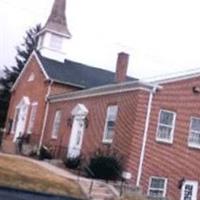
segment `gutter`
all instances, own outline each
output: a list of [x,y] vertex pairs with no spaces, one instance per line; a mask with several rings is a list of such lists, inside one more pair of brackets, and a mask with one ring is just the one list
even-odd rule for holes
[[62,101],[75,99],[80,98],[84,98],[102,95],[115,94],[115,93],[131,91],[141,89],[141,90],[150,91],[155,87],[159,89],[160,89],[160,86],[158,85],[153,85],[138,81],[133,81],[135,82],[128,82],[117,84],[111,84],[109,85],[96,87],[78,91],[56,95],[51,95],[49,98],[50,102],[58,102]]
[[41,135],[38,147],[38,153],[39,155],[39,151],[43,143],[44,136],[45,130],[47,119],[48,114],[49,110],[49,103],[48,96],[50,95],[53,82],[51,79],[49,86],[48,87],[47,93],[45,97],[45,105],[46,103],[45,108],[45,113],[43,122]]
[[154,87],[152,91],[151,91],[149,95],[149,99],[148,103],[146,119],[145,123],[145,127],[144,131],[142,147],[141,151],[139,164],[137,176],[136,186],[139,187],[140,187],[140,183],[141,179],[142,171],[144,160],[146,144],[147,140],[147,136],[149,125],[151,111],[153,99],[153,95],[154,95],[156,91],[156,87]]

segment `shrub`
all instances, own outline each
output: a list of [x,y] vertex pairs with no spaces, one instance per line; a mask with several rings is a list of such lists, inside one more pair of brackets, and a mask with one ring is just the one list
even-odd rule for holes
[[67,158],[67,157],[63,159],[63,162],[66,167],[70,169],[77,169],[81,164],[82,157],[80,156],[76,156],[78,157],[71,157]]
[[112,180],[116,180],[120,178],[121,177],[122,169],[121,157],[120,155],[114,152],[106,152],[99,150],[95,152],[95,153],[91,158],[89,162],[88,169],[86,171],[89,177],[98,178],[96,179]]
[[52,156],[50,151],[48,147],[44,146],[43,145],[40,149],[39,156],[39,160],[50,159],[52,159]]

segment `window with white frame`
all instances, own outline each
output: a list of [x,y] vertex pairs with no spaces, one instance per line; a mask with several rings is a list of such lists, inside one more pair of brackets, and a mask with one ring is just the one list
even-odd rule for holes
[[167,184],[167,179],[162,177],[150,177],[149,182],[149,184],[148,195],[152,197],[164,197],[166,196]]
[[63,38],[59,36],[55,35],[51,35],[50,43],[50,47],[53,49],[57,50],[61,50],[62,48]]
[[16,130],[17,125],[19,118],[20,109],[21,108],[17,107],[16,106],[15,113],[13,121],[11,133],[14,134]]
[[192,147],[195,147],[200,148],[200,118],[192,117],[190,123],[190,128],[189,132],[188,145]]
[[113,143],[112,142],[114,134],[114,129],[117,117],[118,110],[118,106],[116,105],[112,105],[107,108],[107,112],[105,124],[104,133],[103,142]]
[[28,125],[27,132],[29,134],[31,134],[33,130],[35,120],[37,111],[38,104],[39,103],[35,102],[31,104],[31,111]]
[[55,114],[53,125],[51,138],[52,136],[53,139],[57,139],[58,138],[58,134],[60,126],[61,120],[61,111],[59,110],[57,110]]
[[164,110],[160,110],[158,122],[157,133],[156,137],[157,141],[167,142],[168,143],[172,143],[173,141],[173,137],[174,133],[175,123],[176,113],[171,111]]

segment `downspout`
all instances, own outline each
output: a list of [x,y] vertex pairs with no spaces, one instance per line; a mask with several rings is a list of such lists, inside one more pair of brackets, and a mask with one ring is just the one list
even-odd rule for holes
[[145,127],[144,131],[142,147],[140,156],[140,160],[138,170],[136,185],[138,188],[140,185],[141,177],[142,173],[142,169],[144,160],[145,150],[147,138],[147,136],[149,125],[151,110],[152,106],[153,96],[155,92],[157,87],[154,87],[153,90],[150,91],[148,104],[147,111],[146,119],[145,123]]
[[41,135],[39,143],[38,150],[38,152],[41,147],[43,143],[44,136],[45,130],[47,119],[49,109],[49,105],[48,96],[50,95],[53,82],[51,79],[49,86],[48,87],[47,93],[45,97],[45,105],[46,103],[45,109],[45,113],[43,123]]

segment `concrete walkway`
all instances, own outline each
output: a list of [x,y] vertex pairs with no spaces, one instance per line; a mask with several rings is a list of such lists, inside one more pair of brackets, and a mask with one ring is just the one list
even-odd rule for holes
[[[25,160],[31,162],[40,166],[56,174],[65,178],[73,180],[78,182],[83,191],[88,198],[96,200],[104,200],[117,199],[117,198],[119,195],[117,190],[112,186],[102,181],[94,180],[82,177],[79,177],[79,178],[75,175],[68,171],[55,166],[49,163],[48,162],[35,160],[30,158],[17,155],[12,155],[8,154],[0,153],[0,156],[13,157],[19,159]],[[91,184],[92,186],[92,192],[91,189]]]

